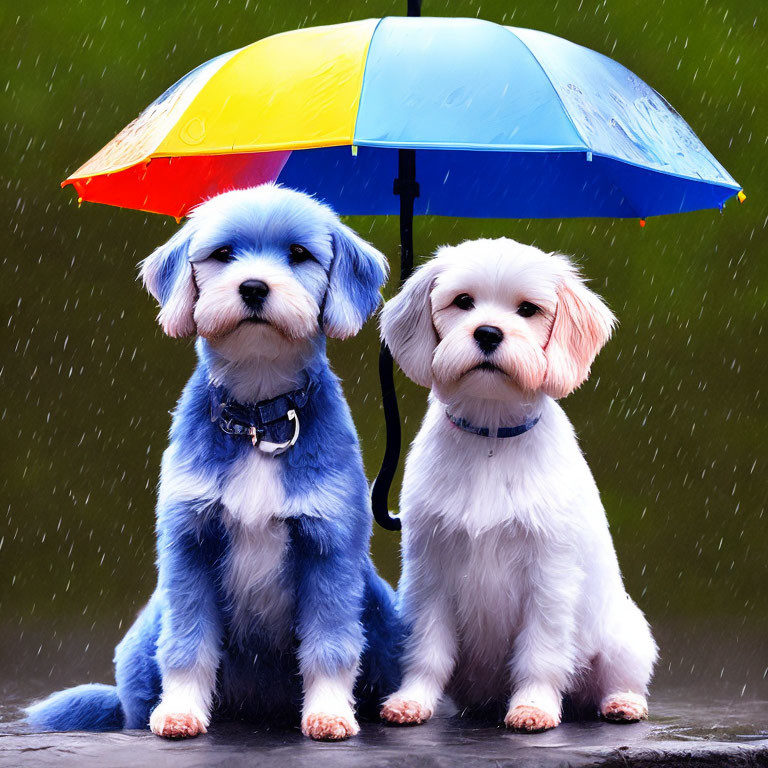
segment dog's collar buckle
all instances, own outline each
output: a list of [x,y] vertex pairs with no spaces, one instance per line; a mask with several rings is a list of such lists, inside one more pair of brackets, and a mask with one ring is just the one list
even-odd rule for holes
[[263,431],[254,426],[250,427],[248,432],[251,437],[252,445],[259,448],[263,452],[273,455],[278,455],[283,453],[295,445],[300,433],[300,425],[297,413],[293,408],[287,412],[286,417],[289,422],[293,422],[294,428],[293,435],[289,440],[282,443],[276,443],[263,440],[264,435]]
[[231,399],[221,387],[211,384],[210,389],[210,406],[211,422],[216,423],[224,433],[235,436],[249,437],[253,447],[272,456],[280,455],[294,446],[299,438],[300,431],[299,410],[307,404],[311,386],[308,381],[302,388],[265,401],[254,403],[240,403]]

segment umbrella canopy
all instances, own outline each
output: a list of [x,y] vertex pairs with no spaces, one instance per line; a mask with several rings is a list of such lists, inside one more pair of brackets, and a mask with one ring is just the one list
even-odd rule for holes
[[318,195],[344,214],[392,214],[400,211],[391,183],[398,174],[398,149],[413,149],[419,170],[414,213],[456,216],[534,218],[591,216],[644,217],[720,206],[741,189],[663,97],[620,64],[593,51],[543,32],[502,26],[478,19],[389,17],[285,32],[220,56],[196,68],[169,89],[103,149],[62,184],[73,184],[81,199],[179,216],[217,192],[275,180]]
[[[414,214],[507,218],[534,218],[594,216],[639,217],[720,207],[741,189],[663,97],[620,64],[593,51],[548,34],[471,19],[419,17],[421,0],[408,0],[409,15],[285,32],[213,59],[184,76],[62,185],[73,184],[80,199],[178,216],[219,192],[275,180],[319,196],[343,214],[400,214],[402,282],[413,266],[412,222]],[[371,493],[373,515],[384,528],[396,530],[401,524],[388,513],[388,495],[399,457],[401,437],[391,354],[382,346],[379,367],[387,432],[384,459]]]

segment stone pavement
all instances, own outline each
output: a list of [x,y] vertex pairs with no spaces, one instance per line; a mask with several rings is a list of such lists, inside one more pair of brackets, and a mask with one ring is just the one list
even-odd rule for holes
[[288,768],[427,768],[492,766],[496,768],[553,768],[561,766],[616,766],[715,767],[768,766],[768,702],[736,700],[709,701],[677,700],[661,693],[652,699],[652,720],[627,726],[599,722],[567,723],[548,733],[529,735],[511,733],[496,725],[455,718],[438,718],[420,727],[396,728],[364,723],[359,737],[340,744],[312,743],[293,730],[273,731],[242,724],[214,724],[206,736],[183,742],[166,742],[146,732],[39,734],[25,733],[12,719],[0,724],[0,767],[60,766],[129,768],[133,767],[202,768],[257,766]]

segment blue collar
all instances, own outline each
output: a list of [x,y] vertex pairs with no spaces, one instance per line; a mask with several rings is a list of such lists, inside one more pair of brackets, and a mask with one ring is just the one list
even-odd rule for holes
[[212,422],[217,423],[220,429],[228,435],[249,437],[254,447],[258,447],[262,452],[278,455],[284,452],[294,445],[299,435],[299,415],[308,402],[311,385],[309,378],[305,386],[270,399],[256,402],[239,402],[233,399],[222,386],[209,384],[210,413]]
[[446,410],[445,413],[449,420],[457,427],[465,431],[479,436],[497,438],[506,438],[519,436],[532,429],[540,421],[540,415],[532,419],[526,421],[524,424],[511,427],[501,427],[493,431],[487,427],[477,427],[472,425],[463,418],[455,417]]

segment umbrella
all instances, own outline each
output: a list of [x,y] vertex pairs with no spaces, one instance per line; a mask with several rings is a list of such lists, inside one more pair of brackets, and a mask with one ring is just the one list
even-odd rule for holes
[[[721,207],[742,190],[663,97],[622,65],[596,52],[544,32],[508,27],[477,19],[419,17],[420,0],[409,0],[409,16],[358,21],[281,33],[209,61],[183,77],[61,185],[74,185],[80,199],[179,216],[218,192],[274,180],[317,195],[343,214],[400,214],[402,281],[413,271],[413,214],[496,218],[639,217]],[[399,529],[399,521],[388,513],[388,494],[400,453],[400,428],[390,352],[382,347],[379,366],[388,436],[383,464],[372,490],[373,515],[386,528]]]

